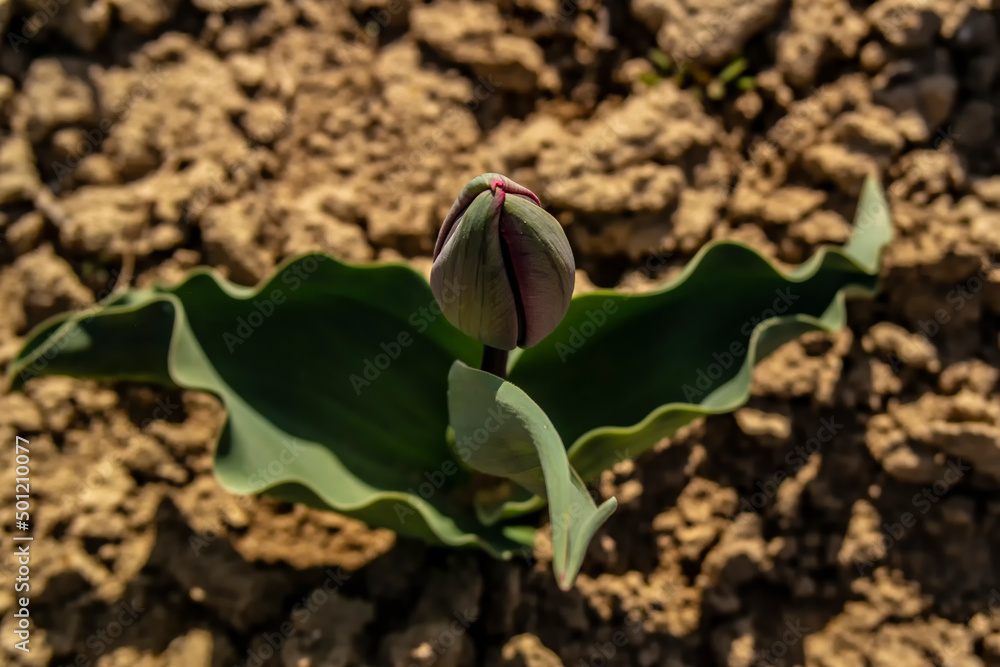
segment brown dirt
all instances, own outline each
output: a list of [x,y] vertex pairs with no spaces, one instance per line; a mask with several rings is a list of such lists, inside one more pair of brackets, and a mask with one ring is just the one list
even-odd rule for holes
[[[542,540],[534,562],[497,563],[480,554],[431,548],[335,515],[225,493],[211,476],[210,448],[223,416],[214,398],[138,385],[39,378],[22,394],[0,396],[0,442],[27,435],[32,446],[36,526],[31,567],[32,652],[13,650],[12,482],[1,487],[0,663],[23,666],[176,667],[491,666],[1000,667],[1000,177],[997,15],[981,0],[702,0],[423,2],[415,0],[0,0],[0,22],[8,33],[0,55],[0,361],[7,364],[32,326],[51,314],[93,303],[135,262],[134,285],[176,279],[192,266],[209,263],[240,283],[253,284],[285,256],[319,248],[348,261],[405,258],[426,273],[436,227],[463,182],[484,171],[499,171],[535,190],[566,226],[581,268],[581,283],[641,290],[673,274],[709,239],[741,238],[780,263],[800,263],[819,243],[844,241],[860,184],[870,169],[884,177],[898,234],[886,257],[885,290],[876,301],[851,304],[850,330],[789,343],[757,369],[751,405],[735,414],[696,423],[649,454],[604,475],[598,491],[618,496],[622,506],[593,544],[577,589],[561,594],[554,585]],[[758,81],[757,89],[708,104],[666,82],[652,88],[638,80],[655,45],[699,67],[718,68],[743,53]],[[642,266],[657,255],[652,279]]]

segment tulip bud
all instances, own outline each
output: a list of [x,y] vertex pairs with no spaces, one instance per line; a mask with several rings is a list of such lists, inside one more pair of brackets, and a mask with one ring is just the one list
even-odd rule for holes
[[465,186],[446,216],[435,245],[431,275],[432,290],[447,320],[463,332],[498,350],[531,347],[550,334],[562,320],[568,309],[575,282],[575,264],[571,248],[560,224],[541,207],[539,198],[529,190],[499,174],[485,174],[472,180]]

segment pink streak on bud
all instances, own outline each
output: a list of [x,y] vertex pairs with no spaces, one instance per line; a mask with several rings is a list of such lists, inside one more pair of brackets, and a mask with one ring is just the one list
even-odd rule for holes
[[491,180],[490,185],[492,191],[499,187],[508,194],[519,195],[528,199],[535,203],[536,205],[541,206],[540,199],[531,191],[527,188],[516,183],[504,176],[499,176]]
[[468,182],[451,207],[443,222],[436,240],[432,258],[436,259],[450,235],[461,219],[466,209],[479,194],[488,188],[495,196],[498,190],[508,194],[523,197],[541,207],[540,199],[531,191],[500,174],[491,173],[482,175]]

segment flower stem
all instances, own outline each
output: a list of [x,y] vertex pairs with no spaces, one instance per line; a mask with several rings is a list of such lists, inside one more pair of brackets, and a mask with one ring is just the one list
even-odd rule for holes
[[502,379],[506,379],[506,371],[507,367],[508,351],[494,348],[484,345],[482,359],[480,369],[495,375]]

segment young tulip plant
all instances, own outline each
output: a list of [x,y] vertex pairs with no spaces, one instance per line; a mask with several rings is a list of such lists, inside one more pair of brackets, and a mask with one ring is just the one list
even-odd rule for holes
[[720,241],[704,247],[679,276],[652,292],[634,296],[603,289],[573,298],[575,262],[563,229],[530,190],[496,173],[470,180],[446,216],[435,246],[430,283],[402,264],[351,265],[318,253],[286,261],[272,277],[253,289],[232,284],[209,269],[196,270],[177,286],[127,290],[83,312],[58,316],[36,327],[11,366],[13,388],[44,374],[151,382],[214,393],[229,412],[215,448],[215,471],[222,485],[236,494],[262,493],[331,510],[437,544],[478,547],[505,559],[532,547],[540,510],[549,507],[554,572],[561,588],[572,587],[591,537],[616,509],[614,498],[597,505],[585,485],[623,459],[635,457],[697,417],[733,411],[747,401],[753,365],[781,345],[811,330],[833,331],[845,325],[847,296],[871,296],[877,288],[880,255],[892,232],[882,191],[872,178],[864,184],[852,235],[844,248],[823,247],[803,265],[785,273],[742,243]]

